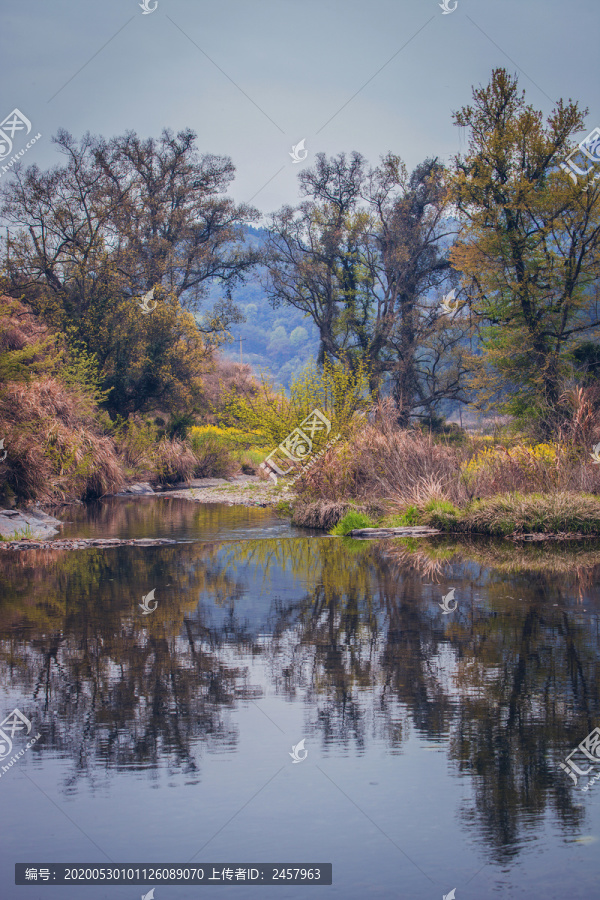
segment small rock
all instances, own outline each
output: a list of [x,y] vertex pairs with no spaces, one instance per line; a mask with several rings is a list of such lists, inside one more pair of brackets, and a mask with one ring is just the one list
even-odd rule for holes
[[115,495],[120,496],[132,494],[140,495],[141,494],[154,494],[155,492],[151,485],[147,483],[135,483],[128,486]]
[[42,540],[51,537],[58,532],[58,528],[62,523],[54,517],[41,513],[36,510],[0,510],[0,535],[6,539],[17,538],[21,535],[29,533],[29,537]]
[[439,530],[425,526],[406,526],[407,527],[371,528],[355,529],[349,533],[349,536],[356,538],[379,538],[405,536],[423,536],[436,535],[441,533]]

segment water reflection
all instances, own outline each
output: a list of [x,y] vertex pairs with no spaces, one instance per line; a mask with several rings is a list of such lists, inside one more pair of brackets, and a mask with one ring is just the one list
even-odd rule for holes
[[[547,816],[570,831],[581,826],[585,811],[557,763],[600,721],[599,550],[590,545],[578,546],[570,558],[563,549],[520,550],[491,542],[457,545],[447,541],[417,545],[292,538],[185,544],[156,548],[124,547],[110,550],[42,551],[0,555],[0,686],[25,698],[21,708],[44,734],[44,742],[31,753],[57,753],[70,760],[70,773],[62,789],[75,793],[82,778],[94,787],[113,770],[147,771],[149,779],[163,766],[202,779],[201,750],[236,752],[240,734],[234,710],[271,694],[305,706],[307,732],[317,737],[325,754],[368,754],[370,744],[382,742],[389,754],[400,754],[413,731],[426,743],[447,749],[450,777],[468,777],[472,783],[472,797],[461,809],[462,825],[480,840],[493,860],[502,863],[520,852],[522,828]],[[437,603],[451,585],[459,604],[454,614],[444,617]],[[157,611],[142,617],[137,603],[151,588],[156,588]]]
[[287,522],[272,509],[248,506],[229,506],[226,502],[202,504],[179,498],[158,494],[154,496],[109,497],[85,504],[73,504],[59,509],[54,513],[63,523],[58,536],[62,538],[167,538],[179,540],[234,540],[248,537],[263,538],[295,535],[320,534],[311,530],[290,528]]

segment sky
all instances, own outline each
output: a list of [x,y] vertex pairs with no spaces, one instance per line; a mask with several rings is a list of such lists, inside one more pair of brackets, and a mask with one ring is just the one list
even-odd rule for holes
[[[411,168],[430,155],[447,161],[466,148],[466,133],[452,124],[452,113],[471,100],[472,85],[488,84],[492,70],[501,66],[516,74],[529,102],[548,116],[558,98],[573,99],[589,109],[582,137],[600,123],[598,30],[600,5],[596,0],[445,0],[452,12],[444,13],[438,0],[243,0],[145,0],[152,12],[144,13],[139,0],[18,0],[1,0],[0,46],[3,66],[1,120],[17,108],[32,122],[32,132],[43,136],[22,156],[22,163],[46,168],[62,161],[50,138],[62,127],[78,138],[88,131],[109,138],[133,129],[142,137],[159,136],[163,129],[191,128],[197,133],[199,151],[231,156],[237,171],[230,193],[237,202],[250,202],[265,215],[299,200],[297,174],[319,151],[330,155],[358,150],[373,164],[391,150]],[[307,158],[294,164],[290,152],[303,139]],[[28,139],[18,132],[13,147],[20,150]]]

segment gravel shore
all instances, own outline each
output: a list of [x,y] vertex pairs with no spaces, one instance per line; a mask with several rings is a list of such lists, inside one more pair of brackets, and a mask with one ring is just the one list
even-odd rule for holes
[[177,497],[201,503],[224,503],[228,505],[237,505],[267,507],[275,505],[280,500],[281,492],[272,482],[262,479],[258,476],[243,475],[230,478],[216,478],[194,479],[187,485],[181,487],[177,486],[157,492],[163,495]]

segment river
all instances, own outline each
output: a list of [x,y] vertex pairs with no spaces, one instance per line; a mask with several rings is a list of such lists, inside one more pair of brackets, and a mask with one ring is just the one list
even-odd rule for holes
[[[154,889],[154,900],[177,898],[387,898],[479,900],[486,898],[591,898],[600,896],[600,780],[582,791],[599,771],[600,703],[600,543],[515,546],[511,541],[432,539],[369,542],[335,538],[294,528],[270,510],[197,504],[168,497],[116,498],[64,510],[61,537],[168,537],[178,542],[160,547],[121,546],[105,549],[7,551],[0,554],[0,712],[3,719],[17,708],[24,719],[12,718],[11,755],[0,759],[0,798],[3,814],[0,898],[136,899]],[[104,872],[135,863],[170,869],[216,867],[223,884],[77,884],[77,870],[90,865]],[[300,883],[269,886],[248,879],[247,869],[260,863],[309,869],[332,863],[332,885]],[[559,764],[589,736],[588,753],[570,757],[586,775],[568,774]],[[54,863],[72,863],[75,871],[68,887],[52,883]],[[15,886],[15,863],[30,863],[27,885]]]

